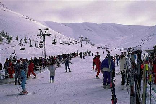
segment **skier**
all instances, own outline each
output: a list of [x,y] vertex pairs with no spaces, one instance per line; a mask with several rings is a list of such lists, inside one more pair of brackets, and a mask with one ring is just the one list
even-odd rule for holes
[[65,69],[67,73],[67,67],[69,70],[70,73],[71,71],[69,67],[69,63],[73,64],[69,61],[69,57],[67,56],[64,62],[65,64]]
[[53,82],[54,82],[55,71],[56,69],[55,64],[55,60],[52,60],[49,65],[48,68],[48,69],[50,72],[50,83]]
[[100,78],[98,76],[100,72],[101,61],[100,60],[100,55],[97,55],[95,61],[96,69],[95,69],[97,72],[96,78]]
[[116,54],[116,63],[118,67],[119,59],[119,55]]
[[9,78],[13,78],[14,70],[13,65],[10,59],[9,62],[9,67],[8,68]]
[[125,79],[126,75],[125,77],[126,73],[126,59],[124,55],[122,53],[121,58],[119,62],[120,62],[120,71],[122,76],[121,87],[122,91],[124,89],[125,81]]
[[103,74],[103,88],[107,88],[105,87],[110,88],[110,71],[113,70],[111,71],[115,73],[115,65],[112,59],[111,58],[110,64],[109,66],[108,54],[105,59],[102,61],[101,66],[101,71]]
[[8,73],[9,61],[7,57],[6,60],[4,64],[5,74],[5,78],[8,78]]
[[93,59],[93,71],[94,69],[95,63],[96,57],[96,55]]
[[28,71],[27,78],[31,77],[30,76],[30,72],[31,73],[35,76],[34,78],[36,78],[36,75],[34,72],[34,64],[30,59],[30,62],[28,67]]
[[24,70],[23,65],[20,65],[21,75],[21,80],[22,84],[21,82],[22,92],[19,93],[21,94],[28,94],[28,92],[27,92],[25,87],[26,79],[26,75]]
[[21,74],[20,65],[20,60],[17,60],[17,63],[15,65],[15,85],[17,85],[17,81],[20,86],[21,75],[20,77]]

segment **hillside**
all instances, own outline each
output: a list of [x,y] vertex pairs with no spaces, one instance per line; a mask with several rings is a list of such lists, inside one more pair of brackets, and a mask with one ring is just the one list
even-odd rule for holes
[[[43,21],[39,22],[29,17],[15,12],[11,10],[10,10],[3,5],[1,5],[0,8],[0,32],[2,31],[7,32],[8,35],[12,37],[12,41],[8,44],[5,39],[0,44],[1,49],[0,54],[1,54],[0,58],[0,62],[4,62],[5,58],[9,58],[11,54],[15,52],[15,54],[19,57],[27,58],[43,56],[43,48],[39,48],[39,45],[43,38],[39,36],[36,36],[40,33],[39,29],[42,29],[44,31],[45,28],[49,28],[48,33],[51,34],[49,37],[46,37],[46,47],[47,55],[54,55],[79,51],[85,51],[90,50],[94,52],[99,51],[103,52],[102,48],[101,50],[97,50],[97,47],[101,46],[102,47],[109,47],[111,51],[112,49],[112,54],[120,53],[120,51],[124,48],[133,47],[137,46],[142,47],[143,50],[150,48],[151,48],[156,44],[154,39],[156,39],[156,26],[139,26],[125,25],[110,23],[97,24],[95,23],[59,23],[48,21],[43,22]],[[80,41],[79,37],[87,37],[90,41],[92,43],[96,45],[94,47],[90,44],[85,44],[85,42],[83,42],[83,47],[80,47]],[[52,44],[54,40],[56,40],[56,45]],[[27,41],[27,43],[25,43],[25,38]],[[30,46],[30,42],[32,46],[31,48]],[[21,48],[25,48],[22,51]],[[18,37],[18,40],[15,39]]]
[[[75,44],[75,39],[68,37],[60,33],[55,31],[47,26],[44,25],[27,16],[23,15],[20,14],[10,10],[7,8],[1,5],[0,8],[0,32],[4,31],[4,33],[5,33],[11,37],[12,37],[12,41],[8,44],[6,39],[3,37],[3,42],[0,43],[1,50],[0,53],[0,62],[2,62],[3,63],[6,58],[9,58],[12,53],[16,54],[18,58],[30,58],[28,59],[35,57],[44,56],[43,52],[43,48],[40,48],[39,45],[42,40],[43,42],[43,37],[38,36],[36,36],[40,34],[39,28],[40,29],[44,32],[45,31],[47,32],[45,33],[51,34],[50,36],[46,36],[46,52],[47,56],[73,52],[82,51],[87,51],[87,49],[91,48],[91,44],[90,46],[89,44],[81,48],[80,45],[81,44]],[[55,38],[56,44],[52,44],[54,40]],[[43,29],[49,28],[49,30],[45,30]],[[18,36],[18,40],[16,39]],[[31,48],[30,46],[31,44]]]
[[[70,35],[77,39],[81,36],[89,38],[93,43],[98,44],[102,46],[106,46],[112,48],[123,48],[134,47],[140,45],[142,46],[142,49],[146,49],[150,47],[154,47],[152,46],[155,45],[154,39],[156,38],[156,26],[148,26],[130,25],[125,25],[109,23],[98,24],[94,23],[61,23],[63,24],[51,22],[48,21],[44,23],[48,24],[46,25],[56,30],[65,35]],[[68,31],[71,31],[69,34]],[[62,29],[63,27],[64,29],[64,30]]]

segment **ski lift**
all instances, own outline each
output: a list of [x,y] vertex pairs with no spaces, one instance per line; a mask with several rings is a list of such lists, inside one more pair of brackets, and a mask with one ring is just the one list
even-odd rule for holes
[[43,41],[40,41],[39,46],[41,48],[43,48]]

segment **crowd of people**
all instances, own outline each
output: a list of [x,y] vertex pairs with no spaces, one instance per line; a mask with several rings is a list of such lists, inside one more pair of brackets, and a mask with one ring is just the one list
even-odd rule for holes
[[[121,52],[121,54],[120,55],[116,54],[115,56],[110,56],[110,63],[109,61],[109,57],[110,53],[108,53],[104,59],[105,60],[100,61],[100,56],[98,52],[97,53],[93,58],[93,70],[97,71],[96,78],[99,79],[99,73],[102,72],[103,76],[103,87],[106,88],[110,88],[110,85],[111,81],[110,83],[111,75],[110,77],[111,73],[115,78],[115,67],[119,66],[120,72],[116,73],[119,74],[121,74],[121,89],[123,90],[126,84],[129,83],[126,78],[130,77],[128,75],[130,67],[134,67],[130,64],[134,64],[130,61],[132,60],[129,58],[130,53],[129,55],[127,52]],[[156,84],[156,56],[155,54],[153,58],[149,58],[147,57],[141,60],[140,68],[141,70],[141,75],[139,77],[142,79],[143,72],[144,68],[144,64],[147,63],[151,65],[149,65],[152,70],[149,70],[151,71],[147,73],[152,73],[153,81],[154,84]],[[137,61],[137,56],[135,56],[135,60]],[[136,64],[135,65],[136,67]]]
[[71,72],[71,70],[69,65],[71,62],[70,60],[75,57],[79,55],[81,59],[85,59],[85,56],[89,55],[90,57],[90,52],[92,51],[89,51],[85,52],[80,52],[79,54],[75,52],[74,53],[58,55],[56,56],[50,56],[47,58],[46,59],[41,57],[37,58],[36,57],[29,59],[31,60],[20,58],[21,59],[17,59],[17,57],[13,56],[15,57],[6,58],[6,60],[3,66],[0,62],[0,71],[5,71],[4,79],[10,78],[9,79],[15,78],[14,84],[15,82],[15,85],[21,85],[22,89],[23,89],[22,93],[27,93],[25,86],[27,78],[28,79],[29,79],[31,74],[33,74],[34,78],[37,76],[35,72],[37,71],[41,71],[41,69],[43,69],[47,67],[50,72],[50,83],[53,82],[54,82],[55,71],[57,67],[60,67],[60,64],[64,64],[65,66],[65,71],[66,73],[68,68],[69,72]]
[[[32,59],[32,57],[30,60],[26,59],[21,59],[23,58],[18,59],[15,57],[9,59],[7,58],[3,66],[0,62],[0,70],[4,69],[5,71],[5,78],[14,78],[15,80],[15,85],[21,85],[22,88],[24,93],[26,93],[25,85],[26,83],[26,79],[29,79],[32,73],[35,79],[37,75],[36,75],[35,71],[43,69],[46,67],[47,67],[50,72],[50,83],[54,82],[54,80],[55,72],[56,68],[60,66],[60,64],[64,64],[65,66],[65,72],[69,71],[70,73],[71,71],[69,64],[72,64],[71,59],[79,55],[80,57],[81,59],[85,59],[85,56],[91,56],[91,52],[89,51],[85,52],[80,52],[78,55],[78,51],[77,53],[65,54],[54,56],[50,56],[47,58],[46,59],[41,57]],[[126,82],[126,80],[127,70],[131,63],[129,59],[127,58],[129,57],[127,53],[122,51],[120,55],[111,56],[109,52],[108,53],[105,58],[101,61],[100,60],[100,56],[98,51],[95,56],[93,58],[93,71],[94,69],[97,73],[96,74],[96,78],[99,79],[99,75],[101,71],[103,75],[103,88],[110,88],[111,80],[111,76],[115,77],[115,66],[119,66],[121,75],[121,87],[123,90]],[[152,72],[154,79],[153,83],[156,84],[156,54],[153,59],[148,61],[152,66]],[[144,66],[144,62],[142,60],[140,69],[143,70]],[[143,60],[146,61],[148,60]]]

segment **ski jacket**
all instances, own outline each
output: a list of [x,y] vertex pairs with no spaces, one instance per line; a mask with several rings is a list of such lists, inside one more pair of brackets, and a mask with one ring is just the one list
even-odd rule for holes
[[100,59],[97,57],[96,56],[95,63],[96,67],[99,69],[100,69],[101,63]]
[[20,63],[16,63],[15,67],[14,68],[15,70],[15,74],[20,74]]
[[34,64],[32,63],[30,63],[28,67],[30,71],[33,71],[34,68]]
[[126,71],[126,58],[124,56],[122,59],[120,59],[119,63],[120,61],[120,71]]
[[21,77],[22,79],[26,79],[26,75],[24,70],[21,70]]
[[[110,66],[110,69],[109,69],[108,58],[106,58],[102,61],[102,63],[101,63],[101,69],[102,71],[112,71],[110,69],[115,70],[115,65],[114,62],[111,60],[111,66]],[[103,70],[103,69],[109,69],[109,70]]]
[[65,65],[68,66],[70,65],[68,64],[72,62],[69,61],[69,58],[66,58],[65,61]]
[[55,72],[56,68],[55,65],[50,65],[49,64],[48,69],[50,72],[50,76],[55,76]]

